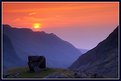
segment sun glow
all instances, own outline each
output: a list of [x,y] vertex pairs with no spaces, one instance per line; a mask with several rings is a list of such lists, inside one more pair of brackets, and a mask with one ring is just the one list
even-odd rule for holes
[[41,24],[39,23],[34,23],[33,26],[34,29],[40,29],[41,28]]

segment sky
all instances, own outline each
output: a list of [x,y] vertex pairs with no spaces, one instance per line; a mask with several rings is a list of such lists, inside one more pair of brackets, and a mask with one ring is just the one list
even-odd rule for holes
[[90,49],[94,48],[97,44],[106,38],[119,24],[119,2],[2,2],[2,24],[8,24],[13,27],[24,28],[29,28],[36,32],[37,31],[44,31],[47,33],[53,33],[55,34],[62,39],[69,42],[77,48],[82,49]]

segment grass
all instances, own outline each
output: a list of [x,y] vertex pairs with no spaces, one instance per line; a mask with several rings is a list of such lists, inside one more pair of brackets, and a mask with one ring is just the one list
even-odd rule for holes
[[[21,73],[15,78],[44,78],[44,77],[53,73],[59,73],[63,74],[67,77],[72,77],[72,72],[68,70],[59,68],[47,68],[44,70],[37,72],[29,72],[29,68],[25,67],[21,67],[23,68],[16,68],[8,70],[8,72],[6,73],[10,74]],[[8,78],[14,78],[10,76],[9,76]]]
[[22,74],[18,77],[27,78],[43,78],[48,75],[55,72],[55,70],[48,68],[47,69],[39,72],[29,72],[29,71],[21,73]]
[[13,68],[8,70],[7,73],[11,73],[10,74],[18,72],[25,72],[29,70],[29,68],[27,67],[20,67],[18,68]]

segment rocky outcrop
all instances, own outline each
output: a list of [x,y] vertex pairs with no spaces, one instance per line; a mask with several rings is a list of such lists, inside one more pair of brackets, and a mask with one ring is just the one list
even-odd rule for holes
[[47,68],[46,67],[46,60],[44,56],[28,56],[28,65],[31,73],[32,72],[39,71],[39,70]]

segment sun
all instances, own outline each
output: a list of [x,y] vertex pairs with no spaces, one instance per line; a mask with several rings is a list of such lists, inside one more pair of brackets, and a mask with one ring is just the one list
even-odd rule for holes
[[34,23],[33,26],[34,29],[38,29],[42,28],[40,23]]

